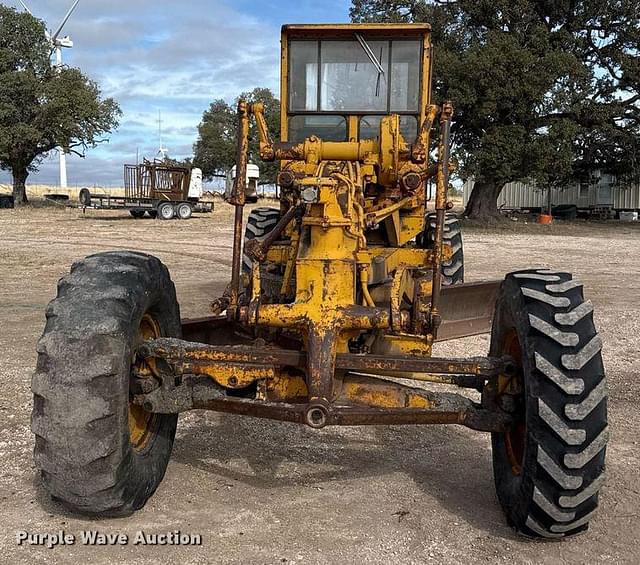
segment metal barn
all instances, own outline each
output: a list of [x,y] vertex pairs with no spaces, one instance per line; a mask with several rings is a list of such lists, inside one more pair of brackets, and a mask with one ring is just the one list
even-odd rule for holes
[[[602,174],[589,183],[577,183],[552,192],[551,199],[552,206],[565,205],[575,205],[579,210],[594,211],[605,209],[611,209],[617,211],[640,211],[640,183],[625,186],[618,183],[613,175]],[[498,207],[505,210],[518,210],[539,209],[547,206],[547,194],[545,190],[538,189],[534,185],[522,182],[507,183],[498,199]],[[467,180],[464,184],[464,202],[466,206],[474,184],[474,180]]]

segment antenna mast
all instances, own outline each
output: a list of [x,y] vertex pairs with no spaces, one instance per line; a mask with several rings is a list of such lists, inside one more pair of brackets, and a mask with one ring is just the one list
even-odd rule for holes
[[162,133],[162,123],[161,112],[162,111],[158,110],[158,121],[157,119],[158,124],[159,146],[158,150],[157,155],[159,155],[162,160],[165,160],[168,154],[168,149],[163,146]]

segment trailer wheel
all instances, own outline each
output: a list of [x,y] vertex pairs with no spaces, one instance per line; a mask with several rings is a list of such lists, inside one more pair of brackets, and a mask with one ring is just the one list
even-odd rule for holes
[[82,188],[79,192],[79,196],[78,198],[79,202],[82,206],[87,207],[91,206],[91,194],[89,189],[87,188]]
[[[445,216],[445,221],[443,239],[443,243],[448,245],[453,249],[453,254],[451,258],[443,263],[441,268],[443,273],[442,282],[443,286],[462,284],[464,281],[464,256],[461,223],[455,214],[447,213]],[[436,222],[436,213],[430,213],[425,216],[425,231],[419,235],[416,239],[418,246],[424,249],[428,249],[433,248]]]
[[34,399],[31,428],[35,436],[34,463],[41,474],[44,485],[51,495],[76,511],[92,514],[126,515],[142,507],[161,482],[170,457],[178,415],[151,414],[130,401],[130,374],[135,365],[143,375],[145,366],[135,359],[135,349],[140,342],[158,336],[181,337],[180,315],[174,287],[167,269],[157,258],[137,252],[109,252],[91,256],[73,265],[70,274],[59,281],[57,297],[48,305],[46,326],[39,342],[37,368],[32,380]]
[[184,220],[191,218],[193,212],[193,208],[191,204],[187,203],[181,203],[177,205],[175,211],[176,215],[179,219]]
[[168,202],[163,202],[157,205],[157,215],[160,219],[165,220],[170,220],[174,218],[175,211],[172,203]]
[[145,213],[145,211],[143,210],[131,210],[129,211],[132,217],[136,219],[140,219],[144,217]]
[[568,274],[543,270],[527,270],[508,275],[502,286],[496,307],[491,339],[491,356],[511,355],[520,371],[513,378],[500,377],[496,391],[498,404],[514,416],[515,422],[506,434],[492,433],[494,475],[498,498],[509,522],[518,532],[530,537],[561,538],[585,531],[598,506],[598,493],[604,481],[605,453],[608,436],[605,375],[600,351],[602,344],[593,322],[592,303],[583,299],[582,286]]
[[156,219],[158,214],[157,211],[158,210],[147,210],[146,212],[150,218],[155,219]]

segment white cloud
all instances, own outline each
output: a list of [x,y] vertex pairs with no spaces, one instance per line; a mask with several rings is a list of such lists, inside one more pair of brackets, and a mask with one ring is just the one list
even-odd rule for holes
[[[346,21],[349,0],[328,0],[320,5],[310,0],[253,3],[246,0],[198,0],[180,3],[145,0],[112,0],[108,2],[82,0],[63,31],[74,40],[74,48],[65,50],[63,57],[66,64],[79,67],[99,84],[104,95],[114,97],[122,106],[123,116],[120,128],[111,136],[110,143],[89,151],[85,160],[72,157],[68,159],[69,184],[90,185],[94,182],[115,185],[120,182],[123,158],[135,156],[137,147],[143,155],[153,156],[158,146],[158,110],[162,111],[164,143],[175,157],[189,157],[202,113],[214,99],[221,98],[231,101],[241,92],[261,85],[278,91],[280,25],[287,21]],[[56,28],[72,0],[25,0],[34,14],[44,19],[50,28]],[[43,162],[40,173],[31,177],[30,182],[54,183],[57,179],[57,156]],[[6,175],[0,172],[0,182],[6,182]]]

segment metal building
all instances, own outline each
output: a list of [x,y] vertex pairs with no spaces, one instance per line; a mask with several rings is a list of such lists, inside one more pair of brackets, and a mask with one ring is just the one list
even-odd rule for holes
[[[552,206],[565,205],[575,205],[579,210],[590,211],[595,211],[608,208],[617,211],[640,211],[640,183],[625,185],[618,183],[613,175],[603,174],[593,178],[589,183],[576,183],[559,190],[552,190],[551,201]],[[522,182],[507,183],[498,199],[498,208],[506,210],[520,210],[539,209],[547,206],[547,190],[537,189],[535,185]],[[474,184],[474,180],[467,180],[464,184],[464,205],[467,203]]]

